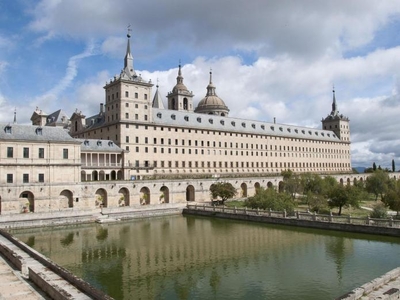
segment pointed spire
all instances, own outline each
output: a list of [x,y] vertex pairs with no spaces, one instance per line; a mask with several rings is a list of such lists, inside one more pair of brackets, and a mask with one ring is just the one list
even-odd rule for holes
[[152,107],[155,108],[164,109],[164,105],[160,94],[159,91],[158,78],[157,81],[157,86],[156,84],[157,89],[154,96],[152,104]]
[[210,69],[210,78],[209,85],[207,87],[207,95],[205,96],[216,96],[216,92],[215,91],[216,87],[212,84],[212,69]]
[[14,114],[14,118],[13,123],[16,124],[17,123],[16,114],[16,109],[15,107]]
[[133,77],[137,77],[133,66],[133,58],[131,54],[130,44],[130,40],[131,34],[130,35],[131,29],[129,24],[128,29],[127,38],[127,45],[126,54],[124,60],[124,72],[131,80]]
[[181,64],[179,61],[179,67],[177,79],[177,84],[183,83],[183,78],[181,68]]
[[331,115],[336,115],[338,114],[336,101],[335,94],[335,88],[333,85],[333,97],[332,108]]

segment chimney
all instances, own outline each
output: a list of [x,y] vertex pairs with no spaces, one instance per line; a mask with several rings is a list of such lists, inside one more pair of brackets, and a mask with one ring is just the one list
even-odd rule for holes
[[101,115],[104,111],[104,104],[102,103],[100,103],[100,113]]
[[274,117],[274,124],[276,124],[276,117]]

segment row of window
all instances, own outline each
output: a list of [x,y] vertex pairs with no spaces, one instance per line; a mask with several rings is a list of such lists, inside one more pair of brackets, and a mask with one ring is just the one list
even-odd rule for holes
[[[322,148],[313,148],[292,146],[270,145],[270,150],[281,151],[300,151],[324,153],[335,153],[344,154],[351,152],[348,150],[336,149],[328,148],[330,149]],[[217,148],[217,144],[220,149],[224,144],[224,148],[228,148],[228,142],[218,142],[212,141],[214,142],[200,140],[202,141],[194,140],[194,146],[197,147],[200,145],[202,147],[210,147]],[[237,149],[249,149],[249,143],[234,143],[230,142],[229,144],[230,148]],[[258,149],[263,150],[263,144],[255,144],[255,149],[258,150]],[[140,144],[140,138],[135,136],[135,143]],[[144,139],[144,144],[148,144],[150,139],[146,137]],[[164,146],[164,138],[160,138],[160,144]],[[192,146],[192,140],[187,140],[188,146]],[[126,136],[125,142],[128,143],[130,142],[129,136]],[[153,138],[153,144],[156,145],[157,143],[157,138]],[[179,144],[179,140],[175,138],[175,145],[178,146]],[[172,145],[172,139],[168,139],[168,145]],[[185,146],[185,141],[183,138],[180,145]],[[268,146],[269,145],[265,144],[264,150],[268,150]],[[254,149],[254,144],[250,144],[250,149]]]
[[[7,158],[13,158],[14,156],[14,147],[7,147]],[[23,158],[30,158],[30,148],[26,147],[23,147]],[[43,159],[45,155],[45,149],[43,148],[38,148],[38,156],[36,157]],[[66,149],[63,149],[63,159],[68,159],[68,149],[64,148]]]
[[[119,97],[119,92],[115,92],[117,93],[115,94],[108,95],[107,100],[108,103],[111,100],[118,99]],[[128,98],[129,98],[129,91],[125,91],[125,97]],[[138,99],[138,95],[139,96],[137,92],[134,93],[134,98],[137,99]],[[148,96],[145,92],[144,96],[144,100],[147,100],[148,98]]]
[[[7,179],[6,177],[7,183],[13,183],[14,181],[14,175],[12,174],[7,174]],[[23,174],[22,177],[22,182],[24,183],[28,183],[30,182],[29,178],[29,174]],[[44,181],[44,175],[43,173],[39,173],[38,176],[38,182],[43,183]]]

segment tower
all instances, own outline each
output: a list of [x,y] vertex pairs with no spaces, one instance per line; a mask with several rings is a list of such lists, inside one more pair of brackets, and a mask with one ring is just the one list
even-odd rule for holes
[[332,108],[331,112],[327,117],[322,119],[322,128],[325,130],[330,130],[334,132],[339,138],[340,140],[345,142],[350,143],[350,135],[349,118],[339,113],[336,101],[335,93],[335,89],[333,89],[333,95]]
[[172,91],[168,93],[167,97],[168,99],[168,109],[171,110],[186,111],[193,112],[193,93],[189,91],[183,82],[183,78],[182,73],[181,66],[179,63],[179,67],[177,79],[177,83],[174,87]]

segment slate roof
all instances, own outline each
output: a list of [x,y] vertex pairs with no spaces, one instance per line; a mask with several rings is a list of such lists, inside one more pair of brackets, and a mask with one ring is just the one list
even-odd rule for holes
[[81,142],[81,152],[91,151],[102,152],[123,152],[124,150],[115,144],[113,141],[109,140],[86,139],[76,139],[77,141]]
[[43,142],[54,141],[52,142],[78,143],[75,139],[70,136],[66,130],[60,127],[56,127],[44,126],[43,127],[30,125],[8,124],[0,124],[0,140],[17,140],[30,141]]
[[173,126],[204,130],[211,130],[233,132],[237,133],[254,134],[266,135],[315,140],[337,142],[341,142],[341,140],[337,137],[333,131],[309,128],[305,127],[264,122],[212,115],[203,114],[170,110],[166,110],[153,108],[153,120],[156,125]]

